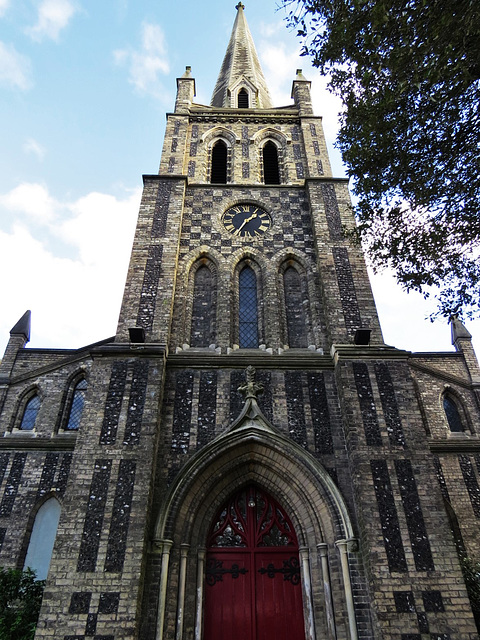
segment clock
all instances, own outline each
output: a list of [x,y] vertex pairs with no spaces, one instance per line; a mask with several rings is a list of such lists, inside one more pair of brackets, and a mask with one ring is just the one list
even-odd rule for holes
[[272,222],[271,218],[267,212],[255,205],[251,204],[238,204],[226,210],[221,219],[224,227],[228,232],[235,236],[249,238],[261,237],[272,227]]

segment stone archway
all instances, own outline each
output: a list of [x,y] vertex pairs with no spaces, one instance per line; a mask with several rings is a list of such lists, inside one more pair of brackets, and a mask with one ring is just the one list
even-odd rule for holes
[[[157,520],[155,543],[162,551],[162,571],[158,605],[157,640],[163,640],[165,625],[171,630],[175,623],[176,633],[167,637],[183,640],[183,628],[193,629],[194,640],[202,640],[204,607],[205,549],[210,526],[220,506],[240,488],[253,484],[270,494],[288,512],[298,538],[306,640],[337,638],[337,630],[344,629],[339,635],[356,640],[357,636],[350,581],[347,548],[354,538],[353,529],[343,497],[327,472],[313,456],[277,431],[262,415],[255,400],[247,398],[244,410],[227,432],[202,449],[186,464],[170,489]],[[175,612],[171,611],[172,589],[177,591]],[[330,579],[329,556],[334,559],[335,575]],[[188,607],[185,602],[193,602],[196,606]],[[340,552],[340,564],[337,555],[336,546]],[[172,571],[168,570],[172,556]]]

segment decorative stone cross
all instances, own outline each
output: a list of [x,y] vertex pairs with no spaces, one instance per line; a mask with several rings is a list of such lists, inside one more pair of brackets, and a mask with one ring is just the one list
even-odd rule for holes
[[255,382],[255,377],[256,371],[254,367],[250,365],[246,370],[246,383],[238,388],[238,391],[244,395],[246,400],[250,398],[257,399],[257,395],[263,393],[264,388],[263,384]]

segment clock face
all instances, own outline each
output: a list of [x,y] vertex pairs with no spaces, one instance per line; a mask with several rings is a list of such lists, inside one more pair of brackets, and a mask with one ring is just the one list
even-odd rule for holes
[[253,204],[240,204],[230,208],[223,214],[222,219],[223,225],[228,232],[235,236],[251,238],[261,237],[272,227],[272,221],[269,215],[264,210]]

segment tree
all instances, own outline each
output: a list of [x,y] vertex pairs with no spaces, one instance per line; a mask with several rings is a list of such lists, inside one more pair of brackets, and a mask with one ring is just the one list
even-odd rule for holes
[[35,572],[29,569],[24,571],[13,569],[0,568],[0,640],[29,640],[33,639],[40,609],[45,581],[36,581]]
[[480,631],[480,563],[475,561],[464,554],[461,558],[461,566],[465,581],[467,591],[477,627]]
[[407,290],[416,290],[428,297],[430,287],[435,287],[438,306],[435,316],[465,315],[469,318],[479,314],[480,292],[480,13],[477,0],[297,0],[280,0],[288,12],[287,23],[296,29],[303,42],[302,55],[310,56],[315,66],[331,77],[330,87],[341,97],[344,106],[338,143],[358,197],[355,208],[358,224],[357,232],[375,269],[392,267],[399,283]]

